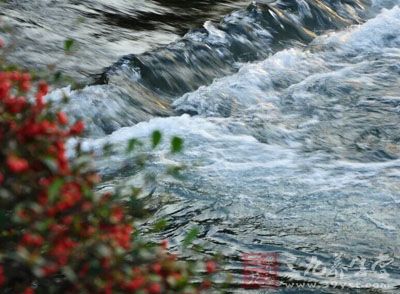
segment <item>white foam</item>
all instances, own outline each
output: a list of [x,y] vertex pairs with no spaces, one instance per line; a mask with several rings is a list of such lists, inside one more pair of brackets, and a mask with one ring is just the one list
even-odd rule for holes
[[385,9],[376,17],[366,22],[365,24],[356,26],[341,32],[333,33],[316,39],[313,43],[318,45],[322,44],[348,51],[356,52],[358,54],[365,52],[378,51],[386,47],[398,47],[400,43],[400,36],[398,32],[400,31],[400,8],[397,6],[389,10]]
[[[262,104],[278,101],[277,94],[274,89],[274,83],[277,82],[295,83],[307,76],[323,70],[323,61],[309,53],[296,49],[290,49],[281,51],[262,62],[246,65],[241,68],[237,74],[223,78],[215,80],[212,85],[200,87],[197,91],[186,94],[172,103],[176,110],[181,111],[191,111],[202,115],[213,116],[225,115],[230,116],[232,112],[245,108],[258,103]],[[313,63],[309,62],[310,57],[313,58]]]

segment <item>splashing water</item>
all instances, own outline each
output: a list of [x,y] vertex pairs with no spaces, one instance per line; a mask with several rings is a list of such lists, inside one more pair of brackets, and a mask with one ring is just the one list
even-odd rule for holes
[[[53,92],[50,98],[56,99],[64,91],[72,97],[69,113],[86,118],[90,132],[85,142],[97,150],[108,141],[122,147],[131,137],[146,138],[157,128],[167,136],[177,135],[185,139],[185,151],[179,155],[169,155],[166,142],[156,153],[151,168],[157,172],[172,162],[185,163],[184,181],[163,177],[152,197],[160,199],[167,194],[169,200],[158,208],[155,218],[164,217],[170,224],[162,237],[169,237],[177,245],[192,226],[200,228],[201,241],[206,241],[203,253],[221,252],[226,258],[225,270],[233,275],[232,286],[241,284],[243,264],[239,262],[241,253],[274,251],[279,253],[279,276],[282,282],[348,285],[347,290],[356,292],[366,288],[390,293],[400,286],[399,254],[400,174],[400,14],[399,1],[356,1],[281,0],[254,2],[247,7],[228,14],[219,23],[210,21],[169,45],[140,54],[125,56],[106,70],[96,84],[77,91],[66,89]],[[131,159],[122,151],[98,162],[99,169],[110,180],[105,186],[117,181],[136,181],[138,174],[125,168]],[[342,276],[306,270],[312,260],[317,257],[321,268],[330,269],[339,258],[348,265],[355,260],[366,260],[365,266],[368,270],[361,272],[360,268],[348,266]],[[386,256],[392,261],[379,271],[370,269],[378,256]],[[315,293],[336,293],[337,289],[333,288],[313,289]],[[356,279],[359,285],[351,284]]]

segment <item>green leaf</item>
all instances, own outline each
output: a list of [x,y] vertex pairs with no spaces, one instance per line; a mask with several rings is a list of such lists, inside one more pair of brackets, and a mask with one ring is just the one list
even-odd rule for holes
[[153,230],[156,232],[160,232],[164,230],[167,226],[168,224],[166,220],[164,219],[162,219],[158,221],[154,224]]
[[42,162],[53,172],[56,172],[58,170],[58,166],[54,158],[53,158],[49,156],[48,156],[44,158],[42,158]]
[[92,259],[92,262],[91,260],[90,265],[88,275],[94,276],[98,276],[102,271],[102,268],[99,259]]
[[60,81],[62,77],[62,73],[59,71],[57,71],[54,75],[53,79],[55,81],[53,82],[58,82]]
[[9,223],[8,216],[7,218],[6,211],[4,210],[0,210],[0,228],[5,227],[5,225]]
[[193,228],[188,232],[183,241],[183,246],[187,247],[188,246],[198,237],[199,233],[199,229],[195,227],[196,228]]
[[75,42],[75,40],[70,38],[64,41],[64,48],[65,52],[70,52]]
[[106,157],[107,157],[111,156],[113,152],[113,145],[109,143],[107,143],[102,147],[105,158]]
[[76,281],[77,279],[77,277],[75,273],[70,266],[64,266],[62,269],[62,271],[66,278],[70,281]]
[[152,146],[153,148],[157,147],[160,143],[162,138],[162,135],[160,131],[158,130],[157,130],[152,133]]
[[132,194],[131,196],[135,198],[136,198],[141,194],[142,190],[142,188],[134,187],[132,187],[131,190]]
[[173,137],[171,141],[171,152],[173,153],[177,153],[182,151],[183,147],[183,139],[179,137]]
[[35,226],[37,230],[42,232],[46,232],[49,227],[51,223],[51,220],[49,219],[47,219],[43,221],[38,221]]
[[92,196],[93,196],[93,192],[92,191],[88,186],[84,185],[83,187],[82,185],[83,196],[84,194],[85,199],[91,200]]
[[141,146],[142,144],[138,139],[134,138],[133,138],[128,141],[127,152],[132,152],[136,147],[137,146]]
[[48,193],[49,201],[53,203],[57,198],[59,194],[59,192],[64,183],[64,180],[62,179],[57,179],[49,186],[48,191]]
[[141,154],[139,155],[135,158],[135,162],[138,167],[140,168],[144,168],[146,164],[146,163],[148,160],[148,156],[145,154]]
[[178,165],[180,166],[169,166],[167,170],[167,174],[168,174],[174,177],[179,178],[181,175],[181,171],[185,169],[185,166],[184,166]]
[[142,200],[132,197],[131,197],[127,203],[129,211],[129,214],[135,217],[136,218],[141,218],[145,216],[147,212],[144,208],[144,204]]

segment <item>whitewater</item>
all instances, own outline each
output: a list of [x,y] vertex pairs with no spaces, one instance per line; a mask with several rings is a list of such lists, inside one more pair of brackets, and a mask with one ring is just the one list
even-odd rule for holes
[[[143,225],[150,227],[155,220],[163,217],[168,223],[167,231],[154,235],[154,239],[169,238],[173,247],[179,245],[188,230],[198,227],[204,255],[220,252],[226,259],[224,270],[232,275],[232,291],[240,292],[243,264],[239,257],[245,253],[277,252],[279,256],[279,276],[283,284],[315,285],[308,291],[319,293],[336,293],[345,288],[348,293],[374,289],[379,293],[396,293],[400,286],[400,128],[400,1],[335,1],[297,0],[293,1],[260,1],[226,15],[220,22],[210,21],[170,44],[139,54],[126,55],[105,70],[91,85],[79,90],[57,89],[47,98],[57,101],[64,95],[70,96],[69,113],[85,120],[88,130],[84,143],[87,148],[96,150],[98,168],[106,180],[101,189],[111,188],[117,183],[137,183],[142,175],[129,167],[135,160],[123,151],[130,138],[148,139],[154,130],[160,130],[165,138],[178,136],[184,139],[185,149],[181,154],[170,154],[167,140],[152,153],[150,171],[159,174],[173,164],[185,165],[181,179],[162,176],[149,197],[156,206],[156,215]],[[116,152],[106,158],[101,155],[102,146],[108,143],[116,145]],[[309,265],[318,262],[318,270],[310,270]],[[282,293],[290,292],[290,288],[280,287]]]

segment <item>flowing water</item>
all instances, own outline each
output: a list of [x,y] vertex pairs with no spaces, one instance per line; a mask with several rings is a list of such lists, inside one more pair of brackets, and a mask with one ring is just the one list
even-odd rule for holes
[[[163,44],[167,44],[177,39],[189,29],[201,26],[206,19],[217,19],[221,15],[248,4],[246,0],[206,0],[184,1],[148,0],[87,0],[83,1],[69,0],[42,0],[38,1],[24,0],[0,1],[0,22],[12,28],[8,38],[13,47],[8,57],[10,62],[30,67],[45,66],[49,64],[54,64],[65,73],[79,80],[101,71],[103,67],[109,66],[119,57],[126,54],[139,54]],[[63,43],[68,37],[75,40],[77,49],[72,56],[64,57]]]
[[[232,290],[239,292],[243,277],[242,253],[278,252],[278,274],[282,286],[292,282],[310,284],[303,292],[328,293],[346,292],[395,293],[400,290],[400,129],[400,1],[340,0],[279,0],[253,2],[243,8],[243,3],[201,2],[211,10],[200,14],[204,23],[168,45],[123,57],[98,76],[96,83],[81,90],[55,90],[50,97],[57,100],[64,92],[72,98],[68,112],[85,119],[89,129],[85,143],[98,151],[107,141],[121,147],[132,137],[147,139],[155,129],[162,131],[165,137],[177,135],[186,140],[183,154],[171,155],[166,141],[154,154],[149,169],[159,173],[170,165],[180,163],[186,166],[181,179],[162,177],[150,197],[156,209],[155,218],[165,218],[169,224],[166,231],[153,238],[170,238],[173,248],[178,245],[190,228],[198,226],[204,255],[219,251],[225,258],[224,270],[233,275]],[[107,180],[105,188],[118,182],[135,183],[141,178],[133,167],[134,159],[124,153],[122,147],[110,157],[98,160],[99,168]],[[167,1],[147,1],[140,9],[152,9],[149,3],[168,9]],[[283,286],[277,289],[283,293],[300,292]],[[121,46],[127,51],[135,52],[135,48]],[[316,290],[311,286],[324,286]]]

